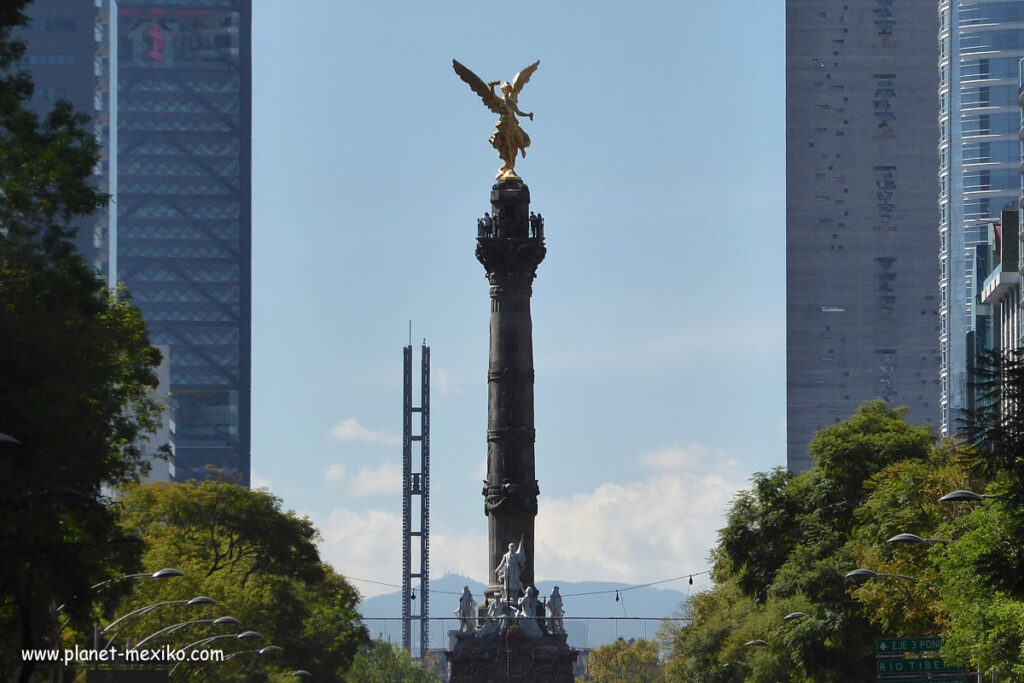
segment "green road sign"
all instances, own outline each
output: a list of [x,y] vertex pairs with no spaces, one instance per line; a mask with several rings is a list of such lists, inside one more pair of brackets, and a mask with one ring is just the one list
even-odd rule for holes
[[954,664],[945,662],[942,658],[926,658],[912,659],[895,658],[891,659],[877,659],[877,671],[878,675],[895,674],[910,674],[944,672],[962,672],[962,664]]
[[922,636],[920,637],[898,638],[884,638],[875,640],[875,648],[876,654],[892,654],[926,652],[931,652],[940,650],[943,644],[943,639],[938,636]]

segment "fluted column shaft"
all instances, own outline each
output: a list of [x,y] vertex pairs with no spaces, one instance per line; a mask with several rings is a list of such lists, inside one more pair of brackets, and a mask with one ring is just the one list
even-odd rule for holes
[[487,477],[484,483],[485,511],[488,517],[488,600],[501,590],[495,571],[510,544],[523,539],[527,563],[520,575],[523,585],[534,585],[534,518],[537,512],[538,483],[535,476],[534,375],[530,303],[536,270],[546,253],[540,224],[529,219],[529,189],[520,181],[502,181],[494,186],[491,197],[494,220],[490,231],[482,231],[478,236],[476,255],[485,268],[490,285],[491,305],[488,380]]

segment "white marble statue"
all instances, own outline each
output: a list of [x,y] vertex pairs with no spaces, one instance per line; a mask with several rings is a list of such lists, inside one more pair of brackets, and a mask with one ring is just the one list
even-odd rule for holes
[[475,626],[477,603],[473,598],[469,588],[466,585],[459,601],[459,607],[454,613],[460,619],[460,632],[469,633],[475,631]]
[[537,619],[537,607],[539,603],[538,598],[539,592],[536,587],[529,586],[525,590],[524,596],[519,599],[518,604],[520,613],[518,623],[520,630],[527,635],[533,637],[538,637],[543,635]]
[[505,599],[511,601],[524,591],[520,578],[520,574],[526,563],[526,555],[523,546],[525,540],[521,537],[518,550],[514,542],[508,545],[508,551],[503,557],[495,572],[502,583],[505,593]]
[[562,598],[559,592],[559,587],[555,585],[547,601],[547,609],[548,613],[547,622],[548,629],[550,633],[564,633],[564,627],[563,618],[564,612]]
[[503,632],[507,630],[511,610],[508,603],[501,599],[496,599],[489,603],[487,610],[486,620],[483,627],[476,633],[477,637],[484,637]]

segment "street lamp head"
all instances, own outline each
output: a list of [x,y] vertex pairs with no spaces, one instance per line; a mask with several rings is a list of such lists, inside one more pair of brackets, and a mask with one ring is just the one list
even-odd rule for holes
[[845,578],[850,579],[873,578],[877,577],[880,575],[875,571],[863,568],[857,568],[845,574]]
[[215,625],[223,625],[227,624],[236,625],[240,625],[241,622],[235,618],[231,616],[224,616],[213,620],[211,623]]
[[756,639],[748,641],[743,645],[746,647],[766,647],[769,645],[766,641],[759,639]]
[[784,616],[784,621],[788,622],[794,620],[800,619],[806,617],[808,614],[801,612],[797,611],[788,614]]
[[235,635],[236,639],[243,640],[248,640],[261,639],[264,637],[257,632],[253,631],[246,631]]
[[282,647],[274,645],[269,645],[259,650],[258,654],[262,656],[268,654],[275,653],[283,651]]
[[180,577],[185,575],[183,571],[173,568],[164,568],[151,574],[150,577],[155,579],[164,578]]
[[943,539],[923,539],[915,533],[897,533],[897,535],[885,542],[888,543],[898,544],[905,543],[911,543],[920,544],[926,546],[930,546],[936,544],[940,544],[944,545],[950,542]]
[[987,496],[980,495],[972,491],[966,490],[956,490],[941,497],[938,501],[942,502],[961,501],[978,502],[984,500]]
[[217,605],[216,601],[211,598],[204,596],[198,596],[191,599],[186,602],[186,606],[207,605]]
[[311,678],[312,674],[309,671],[300,669],[292,672],[292,676],[303,678]]
[[921,537],[911,533],[901,533],[889,538],[885,543],[894,544],[908,543],[921,544],[925,543],[925,540]]

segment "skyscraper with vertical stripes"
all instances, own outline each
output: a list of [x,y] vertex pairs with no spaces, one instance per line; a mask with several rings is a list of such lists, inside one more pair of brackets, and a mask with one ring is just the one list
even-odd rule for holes
[[939,414],[939,329],[937,169],[939,165],[936,93],[939,19],[936,3],[926,0],[786,0],[787,331],[787,459],[790,469],[800,472],[811,465],[805,449],[817,430],[851,415],[862,402],[881,397],[893,405],[907,405],[911,422],[937,421]]

